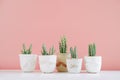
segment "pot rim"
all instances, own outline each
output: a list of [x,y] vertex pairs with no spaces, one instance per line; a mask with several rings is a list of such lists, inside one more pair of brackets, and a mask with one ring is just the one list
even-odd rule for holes
[[37,56],[37,54],[19,54],[19,56]]
[[67,60],[82,60],[82,58],[67,58]]
[[59,56],[60,54],[63,55],[68,55],[70,53],[58,53]]
[[39,57],[42,56],[58,56],[56,55],[39,55]]
[[84,57],[92,58],[103,57],[101,56],[86,56]]

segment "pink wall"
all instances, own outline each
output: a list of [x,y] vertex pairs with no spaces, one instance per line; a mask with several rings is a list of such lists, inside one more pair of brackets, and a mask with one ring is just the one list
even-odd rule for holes
[[[89,43],[91,42],[95,42],[97,46],[97,55],[99,55],[103,56],[103,64],[102,69],[105,70],[120,70],[120,63],[117,61],[120,61],[120,1],[118,0],[0,0],[0,69],[20,69],[19,64],[19,59],[18,54],[22,53],[21,52],[22,44],[25,43],[28,45],[31,43],[33,44],[33,53],[40,54],[41,48],[42,43],[46,43],[47,46],[50,47],[50,45],[55,45],[58,53],[58,42],[60,38],[60,36],[65,35],[67,36],[69,48],[71,46],[77,45],[79,56],[83,58],[88,53],[87,48]],[[37,68],[38,70],[38,66],[37,64]]]

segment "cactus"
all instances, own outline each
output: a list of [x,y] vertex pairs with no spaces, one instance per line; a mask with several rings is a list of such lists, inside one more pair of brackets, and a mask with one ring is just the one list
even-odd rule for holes
[[48,53],[46,49],[46,47],[43,43],[42,48],[42,52],[41,50],[42,55],[48,55]]
[[59,49],[60,53],[66,53],[67,49],[67,41],[65,36],[64,35],[61,39],[61,41],[59,43]]
[[56,52],[55,51],[54,47],[53,47],[49,49],[49,53],[48,53],[45,45],[43,43],[42,48],[42,52],[41,50],[42,55],[52,55]]
[[23,55],[24,54],[31,54],[32,52],[31,48],[32,50],[32,43],[28,49],[27,50],[25,44],[23,44],[23,50],[21,51]]
[[55,51],[54,47],[53,47],[49,49],[49,55],[53,55]]
[[70,49],[70,53],[72,58],[78,58],[77,51],[76,53],[76,48],[75,46],[73,50],[72,46]]
[[89,56],[95,56],[96,54],[96,46],[94,42],[93,44],[89,44],[88,46]]

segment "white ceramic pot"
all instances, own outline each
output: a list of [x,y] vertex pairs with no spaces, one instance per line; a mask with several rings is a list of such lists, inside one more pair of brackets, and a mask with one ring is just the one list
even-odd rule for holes
[[66,60],[67,62],[67,66],[68,72],[75,73],[79,73],[81,70],[82,63],[82,59],[68,59]]
[[42,55],[40,56],[39,57],[39,64],[41,72],[48,73],[54,72],[54,71],[56,67],[56,60],[57,56],[55,55]]
[[89,57],[91,56],[85,56],[84,59],[85,61],[85,65],[87,72],[93,73],[97,73],[100,72],[102,63],[102,57],[100,56],[95,56]]
[[35,70],[36,61],[37,59],[37,55],[33,54],[21,54],[19,55],[20,61],[20,66],[23,72],[31,72]]

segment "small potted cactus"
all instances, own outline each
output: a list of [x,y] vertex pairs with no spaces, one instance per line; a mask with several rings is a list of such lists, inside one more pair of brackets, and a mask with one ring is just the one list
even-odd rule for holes
[[56,64],[57,68],[57,71],[60,72],[67,72],[66,58],[68,57],[67,50],[67,41],[65,36],[63,36],[60,41],[59,44],[59,49],[60,53],[58,54],[57,61],[57,66]]
[[19,54],[20,62],[20,66],[23,72],[31,72],[35,70],[36,61],[37,57],[37,55],[33,54],[31,54],[32,52],[31,48],[32,50],[32,43],[29,48],[30,49],[26,49],[26,47],[24,43],[23,45],[22,54]]
[[76,51],[76,47],[74,47],[74,50],[71,46],[70,50],[71,58],[69,58],[65,61],[67,61],[67,66],[68,72],[73,73],[79,73],[81,70],[82,63],[82,59],[79,59]]
[[48,73],[54,72],[54,71],[56,67],[56,60],[57,56],[53,54],[55,53],[55,51],[54,47],[50,48],[49,51],[50,52],[47,52],[46,47],[43,43],[42,48],[42,52],[41,50],[42,55],[39,56],[39,64],[41,72]]
[[102,57],[100,56],[96,56],[96,46],[94,42],[93,44],[89,44],[88,47],[88,51],[89,55],[88,53],[89,56],[85,56],[84,61],[85,59],[85,65],[87,72],[93,73],[97,73],[100,72],[102,63]]

